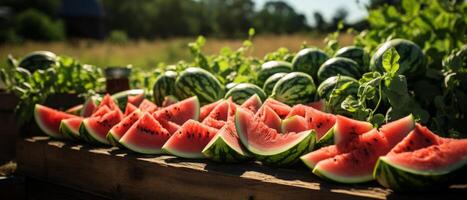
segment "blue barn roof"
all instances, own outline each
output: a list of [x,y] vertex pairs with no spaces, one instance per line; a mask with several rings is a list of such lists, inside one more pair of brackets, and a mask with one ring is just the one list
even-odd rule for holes
[[60,9],[60,13],[62,16],[69,17],[100,17],[104,16],[104,12],[101,4],[100,1],[96,0],[62,0],[61,6]]

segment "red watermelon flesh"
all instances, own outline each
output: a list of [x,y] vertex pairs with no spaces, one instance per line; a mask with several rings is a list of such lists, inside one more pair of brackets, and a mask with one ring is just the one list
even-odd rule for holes
[[259,110],[262,105],[262,103],[260,97],[256,94],[254,94],[244,102],[243,103],[240,107],[252,112],[255,113]]
[[266,105],[270,107],[273,111],[277,113],[277,115],[281,118],[286,118],[286,116],[288,116],[291,111],[291,107],[286,104],[283,103],[274,99],[270,98],[269,98],[264,102],[263,106]]
[[97,110],[97,106],[96,103],[95,98],[91,97],[92,98],[89,98],[84,102],[83,107],[81,111],[81,116],[84,117],[90,117],[93,113],[93,112]]
[[175,123],[179,125],[183,124],[190,119],[197,120],[199,119],[200,108],[200,104],[198,99],[195,95],[194,97],[188,98],[177,103],[161,109],[157,110],[154,114],[155,118],[158,119],[170,121]]
[[96,107],[95,111],[99,110],[101,107],[106,106],[111,110],[119,109],[118,105],[117,105],[109,94],[106,94],[103,98],[100,104]]
[[82,133],[83,134],[83,138],[87,138],[90,142],[97,142],[105,144],[109,144],[109,142],[106,137],[111,128],[122,120],[123,116],[123,115],[119,109],[115,109],[117,110],[113,110],[106,114],[101,117],[93,117],[84,119],[81,126],[85,126],[83,132],[80,132],[80,137]]
[[64,136],[69,138],[72,139],[79,139],[79,130],[81,123],[82,122],[84,118],[80,117],[76,117],[72,118],[64,119],[61,121],[60,127],[60,131]]
[[79,115],[81,111],[83,108],[83,104],[79,104],[79,105],[74,106],[70,108],[65,111],[66,113],[75,115]]
[[220,103],[224,101],[222,98],[221,100],[219,100],[215,102],[205,105],[201,107],[200,112],[199,120],[202,121],[207,117],[216,106]]
[[157,105],[150,101],[146,99],[144,99],[141,103],[138,108],[142,111],[145,112],[153,113],[154,112],[159,109],[158,108]]
[[301,104],[296,104],[298,105],[294,105],[291,109],[289,113],[286,117],[287,118],[288,118],[292,116],[296,116],[296,115],[298,116],[305,117],[306,111],[309,107]]
[[315,102],[312,102],[308,104],[306,105],[309,106],[313,108],[324,112],[325,110],[326,101],[323,99],[320,100]]
[[409,115],[405,117],[388,123],[379,128],[379,132],[383,132],[391,146],[394,146],[402,140],[407,134],[398,134],[402,132],[407,133],[408,133],[414,129],[415,127],[414,119],[413,115]]
[[148,154],[158,154],[162,153],[162,147],[165,143],[170,137],[170,133],[165,129],[161,125],[158,121],[154,119],[152,115],[146,112],[139,120],[132,125],[119,141],[122,145],[131,150],[139,153]]
[[308,125],[308,129],[313,129],[315,130],[317,134],[316,138],[319,140],[320,139],[334,126],[336,120],[336,116],[335,115],[323,112],[310,107],[306,108],[305,119],[307,121]]
[[59,131],[60,124],[63,119],[73,118],[77,116],[73,115],[53,109],[42,105],[36,104],[35,107],[34,114],[35,120],[38,125],[43,132],[50,136],[54,138],[63,138],[63,134],[62,136]]
[[334,143],[340,148],[342,148],[346,149],[349,143],[354,140],[360,135],[369,131],[373,129],[373,125],[371,123],[364,121],[355,120],[350,118],[339,115],[337,115],[335,124],[333,128],[334,139]]
[[162,148],[166,152],[173,155],[184,158],[204,158],[202,151],[204,148],[217,133],[217,129],[212,128],[194,120],[189,120],[183,124],[177,132],[169,138]]
[[122,137],[139,118],[141,118],[142,114],[140,110],[136,109],[136,110],[132,112],[133,113],[127,115],[119,122],[110,129],[106,137],[112,145],[117,146],[118,142]]
[[431,132],[428,128],[424,127],[419,124],[416,124],[415,129],[413,130],[400,142],[388,153],[388,155],[397,154],[404,152],[408,152],[413,151],[434,145],[438,145],[450,140],[451,139],[448,139],[442,138]]
[[226,120],[227,122],[229,108],[230,106],[229,102],[226,100],[217,105],[211,112],[202,122],[204,124],[211,127],[218,129],[222,128],[225,124]]
[[303,131],[308,130],[307,125],[305,118],[301,116],[296,115],[291,117],[290,117],[283,120],[281,124],[281,132],[283,133],[294,132],[298,133]]
[[130,103],[127,103],[126,108],[125,106],[124,116],[127,116],[131,114],[136,110],[138,109],[136,106]]
[[467,139],[462,139],[458,140],[447,140],[443,143],[438,145],[433,145],[413,151],[399,153],[397,154],[393,154],[381,157],[381,159],[396,166],[408,169],[408,171],[419,171],[427,173],[431,172],[435,174],[439,173],[448,172],[455,168],[460,167],[456,165],[465,165],[467,162]]
[[128,101],[128,103],[129,103],[135,106],[136,107],[138,107],[142,102],[145,98],[145,94],[143,93],[136,95],[130,95],[127,97]]
[[90,117],[100,117],[110,112],[111,110],[110,108],[105,105],[101,107],[96,110]]
[[300,158],[310,169],[314,169],[314,168],[318,162],[319,162],[326,159],[334,157],[340,154],[344,153],[335,146],[337,145],[330,145],[332,146],[327,146],[311,152],[300,157]]
[[173,122],[162,119],[156,119],[162,126],[164,128],[172,135],[180,128],[180,126]]
[[255,120],[259,121],[265,124],[266,126],[275,130],[279,133],[281,132],[281,119],[277,113],[272,109],[270,107],[265,104],[265,105],[262,106],[255,115]]

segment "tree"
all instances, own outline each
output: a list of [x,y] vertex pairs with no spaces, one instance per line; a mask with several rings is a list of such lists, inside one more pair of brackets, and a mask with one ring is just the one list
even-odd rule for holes
[[309,28],[306,22],[306,17],[302,14],[297,13],[293,8],[286,3],[282,1],[268,1],[263,7],[256,15],[255,20],[255,27],[261,32],[266,32],[280,34],[287,33],[291,33],[308,30]]

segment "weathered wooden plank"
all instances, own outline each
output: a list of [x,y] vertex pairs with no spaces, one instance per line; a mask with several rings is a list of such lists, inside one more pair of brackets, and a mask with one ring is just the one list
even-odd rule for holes
[[439,193],[428,194],[396,194],[373,183],[365,185],[338,185],[322,181],[303,168],[293,169],[277,169],[266,167],[256,163],[242,164],[220,164],[202,160],[193,160],[181,159],[170,156],[141,156],[116,148],[96,148],[81,144],[52,141],[45,137],[35,137],[19,141],[17,155],[19,173],[36,178],[45,180],[81,190],[111,198],[138,199],[265,199],[348,199],[429,199],[442,197],[452,199],[459,198],[467,194],[466,186]]

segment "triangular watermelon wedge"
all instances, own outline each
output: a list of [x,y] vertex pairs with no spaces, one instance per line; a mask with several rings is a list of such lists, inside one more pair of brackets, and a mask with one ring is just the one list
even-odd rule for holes
[[138,121],[134,123],[131,127],[123,136],[120,140],[120,144],[133,151],[144,154],[158,154],[162,153],[162,147],[165,143],[170,137],[170,133],[160,125],[158,121],[154,119],[152,115],[146,112]]
[[240,107],[245,109],[251,112],[255,113],[259,110],[262,105],[262,102],[260,98],[257,94],[254,94],[244,102],[243,103]]
[[57,139],[64,138],[64,136],[59,132],[60,124],[63,119],[74,118],[77,116],[73,115],[53,109],[39,104],[35,104],[34,114],[35,120],[37,124],[43,132],[50,136],[54,138],[59,138]]
[[70,139],[78,140],[80,139],[79,134],[79,128],[81,124],[81,122],[85,119],[81,117],[75,117],[73,118],[65,119],[61,121],[59,130],[61,134]]
[[91,143],[102,144],[109,144],[109,142],[106,138],[107,134],[111,128],[122,120],[123,115],[119,109],[116,109],[106,114],[101,117],[93,117],[84,119],[81,124],[79,132],[80,132],[80,137],[86,141]]
[[118,123],[111,128],[108,132],[106,137],[110,144],[114,146],[118,146],[119,145],[119,141],[132,125],[141,118],[142,114],[142,112],[138,109],[137,109],[130,114],[126,116]]
[[179,125],[183,124],[190,119],[197,120],[199,119],[200,108],[200,104],[198,99],[195,95],[194,97],[188,98],[179,102],[164,108],[160,109],[155,112],[154,113],[155,118],[159,120],[159,119],[173,122]]

